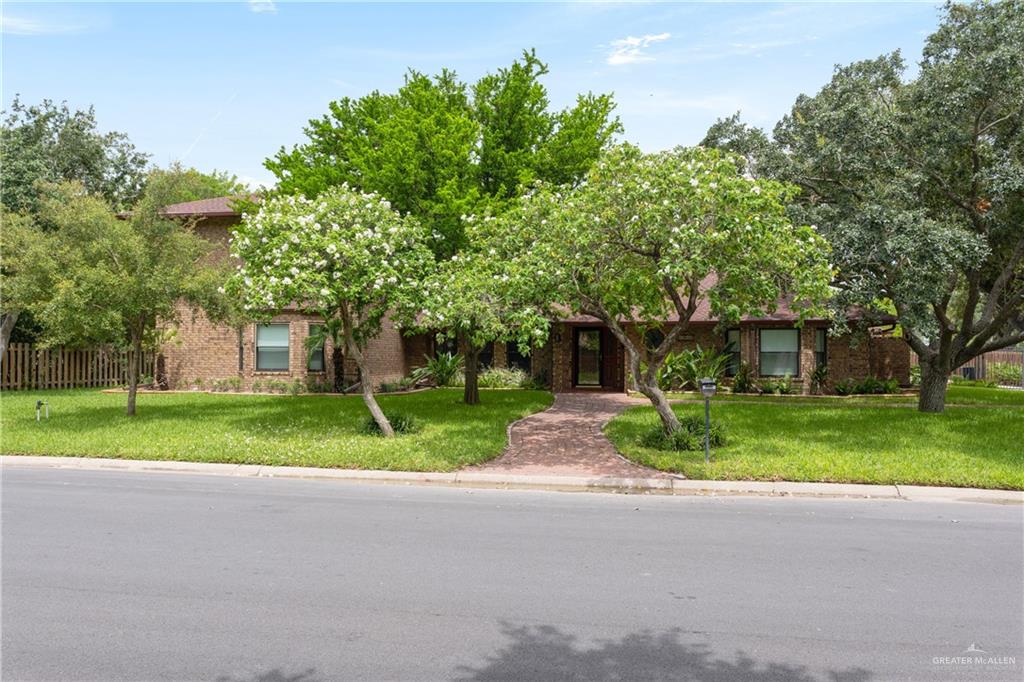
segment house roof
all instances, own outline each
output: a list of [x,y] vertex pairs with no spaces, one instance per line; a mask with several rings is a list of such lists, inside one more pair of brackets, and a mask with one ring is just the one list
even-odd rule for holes
[[180,203],[165,206],[163,210],[164,215],[179,217],[210,217],[239,216],[240,212],[231,207],[234,202],[245,197],[235,196],[225,196]]

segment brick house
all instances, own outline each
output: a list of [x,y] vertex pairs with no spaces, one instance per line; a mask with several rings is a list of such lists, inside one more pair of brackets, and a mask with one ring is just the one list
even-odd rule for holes
[[[800,330],[794,326],[797,316],[781,301],[775,313],[744,318],[733,328],[721,331],[703,301],[676,349],[695,347],[725,349],[728,345],[736,349],[731,366],[748,362],[757,378],[790,376],[803,393],[809,391],[810,375],[821,362],[827,364],[831,381],[872,376],[897,379],[901,384],[909,384],[910,350],[902,340],[877,332],[859,337],[849,335],[829,337],[827,320],[808,320]],[[187,387],[198,379],[205,383],[237,376],[246,390],[258,381],[333,380],[330,345],[310,358],[304,345],[312,327],[322,321],[317,317],[289,307],[264,323],[249,323],[240,329],[212,323],[201,314],[182,314],[182,321],[162,350],[163,376],[171,387]],[[520,367],[556,392],[592,390],[623,391],[627,387],[626,351],[605,326],[592,317],[566,317],[553,323],[547,343],[524,356],[513,344],[493,343],[481,354],[482,366]],[[386,319],[381,334],[367,345],[366,356],[377,383],[394,382],[424,363],[424,357],[442,350],[457,350],[450,345],[440,344],[429,334],[404,334]],[[227,197],[171,205],[164,210],[168,216],[193,219],[199,234],[217,245],[212,258],[228,258],[228,231],[240,218]],[[342,370],[347,383],[357,380],[355,363],[347,359]],[[637,325],[627,325],[627,331],[638,345],[643,345]],[[662,326],[662,334],[674,323],[668,319]]]

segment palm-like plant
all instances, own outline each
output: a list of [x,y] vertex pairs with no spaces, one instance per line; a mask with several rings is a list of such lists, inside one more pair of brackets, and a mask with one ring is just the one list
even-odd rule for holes
[[343,350],[344,342],[344,337],[342,325],[340,318],[331,318],[311,329],[310,334],[305,341],[308,361],[321,349],[326,347],[326,342],[330,340],[331,348],[331,361],[334,373],[333,380],[333,392],[338,393],[344,392]]

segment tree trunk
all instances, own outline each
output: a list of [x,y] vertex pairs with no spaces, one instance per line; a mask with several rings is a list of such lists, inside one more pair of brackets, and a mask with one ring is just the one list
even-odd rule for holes
[[664,429],[666,433],[673,433],[681,427],[680,421],[672,409],[670,403],[662,390],[657,386],[656,382],[647,384],[638,381],[638,390],[650,400],[661,420]]
[[129,363],[128,400],[126,410],[127,416],[135,416],[136,412],[136,402],[140,371],[140,367],[142,352],[142,343],[141,336],[134,338],[132,344],[133,357]]
[[355,361],[359,369],[361,389],[364,402],[384,437],[394,437],[395,433],[389,421],[377,402],[373,392],[373,383],[371,375],[365,364],[364,357],[361,350],[357,348],[351,339],[347,339],[346,345],[350,348],[350,354]]
[[12,310],[3,314],[2,322],[0,322],[0,369],[4,360],[10,337],[20,315],[20,310]]
[[679,429],[681,425],[669,402],[664,393],[657,384],[656,370],[641,371],[641,363],[639,355],[631,349],[627,348],[630,370],[638,391],[650,400],[660,418],[664,429],[666,433],[672,433]]
[[475,405],[480,403],[478,382],[479,368],[479,356],[482,349],[466,346],[465,367],[464,403],[470,405]]
[[333,378],[333,389],[334,393],[344,393],[344,362],[342,350],[339,345],[333,345],[332,350],[332,364],[334,373]]
[[940,413],[944,411],[945,401],[949,376],[949,372],[937,367],[933,363],[921,362],[921,382],[918,407],[920,412],[933,413]]

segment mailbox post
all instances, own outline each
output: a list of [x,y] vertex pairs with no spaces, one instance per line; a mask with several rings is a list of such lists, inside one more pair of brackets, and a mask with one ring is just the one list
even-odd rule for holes
[[700,389],[705,401],[705,461],[708,465],[710,461],[710,398],[716,394],[717,386],[715,380],[711,378],[705,377],[700,380]]

